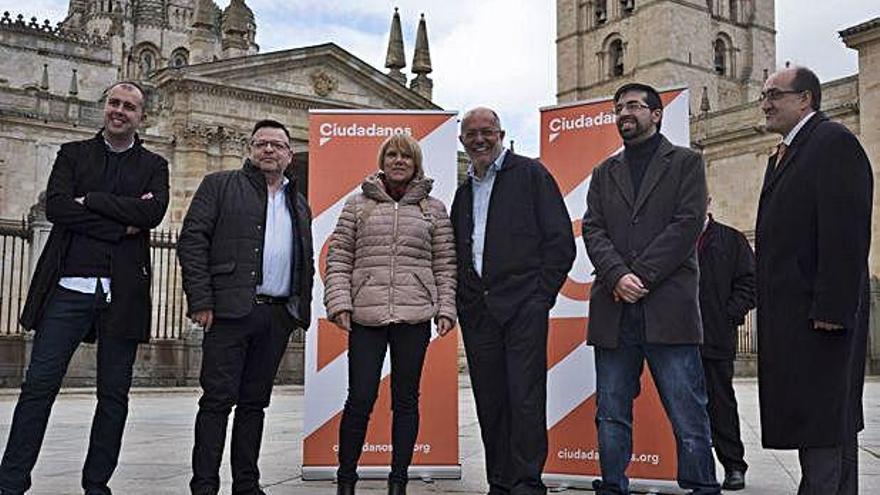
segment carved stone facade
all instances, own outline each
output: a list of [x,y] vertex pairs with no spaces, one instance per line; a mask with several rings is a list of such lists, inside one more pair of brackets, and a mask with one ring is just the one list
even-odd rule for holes
[[[691,145],[704,153],[713,214],[720,220],[750,234],[754,228],[760,190],[767,161],[781,137],[766,132],[757,97],[766,75],[775,71],[774,1],[768,0],[557,0],[557,64],[558,98],[560,103],[609,96],[624,82],[640,81],[659,87],[686,85],[691,89]],[[822,111],[856,133],[875,167],[875,191],[879,186],[876,170],[880,165],[880,82],[880,17],[839,32],[843,43],[859,52],[859,74],[823,83]],[[880,373],[880,201],[875,199],[870,267],[872,278],[872,296],[871,369]]]
[[[307,177],[308,109],[329,108],[387,108],[438,109],[423,95],[404,86],[333,43],[257,55],[253,37],[256,28],[253,15],[243,0],[234,0],[223,12],[210,0],[138,0],[108,1],[72,0],[68,17],[56,27],[7,15],[0,18],[0,217],[15,218],[25,216],[44,188],[54,156],[61,142],[91,137],[102,124],[101,91],[120,78],[138,79],[147,90],[147,123],[141,134],[151,148],[166,156],[171,164],[172,203],[163,227],[178,228],[194,190],[207,172],[240,167],[252,126],[258,120],[269,117],[285,123],[290,129],[302,176]],[[148,43],[155,57],[141,68],[130,65],[134,53],[132,39]],[[223,44],[225,37],[240,36],[235,42]],[[145,38],[129,38],[133,28]],[[117,31],[110,20],[122,27]]]
[[691,89],[691,104],[693,114],[699,109],[702,88],[706,86],[711,110],[721,109],[756,100],[766,73],[774,71],[775,63],[774,1],[770,0],[557,0],[557,96],[560,103],[587,99],[611,93],[624,82],[635,80],[649,81],[661,88],[687,83]]
[[[68,18],[56,26],[6,14],[0,17],[0,219],[17,219],[39,213],[37,205],[59,147],[64,142],[91,138],[102,125],[102,91],[119,79],[137,79],[146,89],[147,120],[140,134],[147,146],[169,160],[172,198],[161,228],[178,230],[193,193],[207,172],[240,168],[254,122],[267,117],[286,123],[292,135],[296,170],[300,180],[308,181],[308,113],[310,109],[370,108],[377,109],[438,109],[428,97],[403,85],[333,43],[257,55],[254,16],[243,0],[232,0],[224,11],[211,0],[71,0]],[[198,338],[168,339],[165,332],[143,349],[135,371],[135,383],[159,385],[196,383],[199,346]],[[0,386],[18,386],[26,363],[28,337],[14,333],[13,338],[0,338]],[[94,346],[82,346],[68,372],[68,385],[93,384]],[[292,342],[279,375],[285,381],[302,381],[302,334]],[[6,275],[0,286],[0,312],[16,319],[10,302],[19,292],[8,292],[12,280]],[[182,290],[177,289],[154,300],[157,313],[182,302]],[[34,260],[41,244],[30,243]],[[184,335],[199,335],[187,327]],[[12,264],[3,258],[4,270]]]

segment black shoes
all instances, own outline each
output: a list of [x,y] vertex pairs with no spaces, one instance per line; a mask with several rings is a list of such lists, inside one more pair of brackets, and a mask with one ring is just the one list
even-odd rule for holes
[[388,495],[406,495],[406,483],[393,482],[389,481],[388,486]]
[[[388,495],[406,495],[406,484],[404,483],[392,482],[388,481]],[[337,495],[355,495],[355,484],[351,483],[339,482],[337,485]]]
[[745,488],[745,480],[743,471],[735,470],[731,470],[726,473],[722,486],[722,489],[726,490],[733,491],[741,490]]
[[337,495],[355,495],[355,484],[353,483],[339,482],[337,485]]

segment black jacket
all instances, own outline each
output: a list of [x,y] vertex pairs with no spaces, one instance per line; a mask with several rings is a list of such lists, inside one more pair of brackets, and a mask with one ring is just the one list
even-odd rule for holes
[[[868,261],[872,227],[873,175],[867,155],[851,131],[819,113],[808,120],[789,147],[780,167],[773,167],[770,157],[761,193],[756,226],[758,350],[758,372],[763,446],[769,448],[827,447],[848,441],[863,427],[862,402],[868,329],[866,319],[869,303],[867,299]],[[845,328],[834,331],[813,329],[813,320],[839,324]]]
[[[248,160],[241,169],[213,173],[205,177],[195,194],[185,218],[178,244],[178,255],[182,269],[183,285],[188,303],[188,314],[201,310],[212,309],[215,317],[236,318],[249,314],[253,308],[256,288],[262,281],[262,269],[264,234],[267,200],[267,186],[263,173],[254,167]],[[297,257],[291,268],[295,277],[291,277],[291,284],[296,284],[297,299],[291,298],[287,308],[290,314],[297,317],[299,326],[307,328],[309,324],[314,268],[314,261],[311,228],[311,212],[305,198],[296,188],[295,179],[288,185],[287,204],[295,223],[296,241],[293,251]]]
[[[22,326],[36,330],[51,295],[59,280],[73,232],[111,243],[111,303],[98,322],[108,335],[145,341],[150,338],[151,308],[150,292],[151,268],[149,245],[149,230],[159,224],[164,216],[169,201],[168,166],[164,158],[144,148],[140,139],[136,137],[130,160],[124,163],[118,194],[96,192],[104,173],[107,149],[101,131],[93,139],[63,144],[58,153],[48,181],[46,201],[46,216],[53,226],[36,268],[21,317]],[[141,230],[137,235],[125,235],[127,225]],[[85,205],[80,205],[74,199],[85,195]],[[150,191],[154,198],[147,200],[139,199]],[[94,332],[86,339],[93,340]]]
[[475,272],[472,249],[473,215],[473,199],[471,179],[467,180],[457,188],[451,211],[458,261],[457,309],[462,319],[484,303],[493,317],[503,325],[527,299],[534,297],[551,308],[575,259],[575,249],[571,221],[557,184],[541,162],[508,152],[495,178],[488,213],[481,278]]
[[755,259],[752,250],[743,234],[733,228],[715,221],[711,217],[701,238],[698,256],[700,269],[699,296],[704,333],[704,338],[701,353],[704,358],[730,360],[735,358],[736,351],[737,327],[742,324],[748,311],[755,307]]
[[583,235],[588,255],[596,271],[596,279],[591,288],[588,329],[588,344],[615,349],[619,342],[623,301],[614,301],[613,290],[620,277],[631,272],[640,278],[650,292],[642,300],[645,317],[645,339],[647,343],[670,344],[698,344],[702,342],[702,326],[699,309],[696,243],[703,226],[706,212],[707,190],[704,164],[699,154],[689,149],[673,145],[664,137],[648,166],[639,191],[635,194],[629,167],[622,152],[607,159],[593,171],[588,192],[587,207],[583,223]]

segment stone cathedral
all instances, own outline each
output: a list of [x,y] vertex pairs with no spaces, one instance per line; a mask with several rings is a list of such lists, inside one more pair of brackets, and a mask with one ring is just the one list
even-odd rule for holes
[[148,91],[146,128],[140,132],[149,147],[166,157],[171,165],[172,200],[163,226],[178,227],[192,194],[206,172],[240,166],[251,127],[260,118],[272,118],[285,123],[290,129],[299,172],[307,180],[308,109],[375,108],[436,109],[432,96],[431,66],[425,18],[420,18],[411,69],[414,77],[408,82],[400,15],[394,12],[385,74],[334,43],[261,53],[255,41],[256,21],[245,0],[233,0],[222,10],[211,0],[70,0],[67,17],[56,26],[4,12],[0,21],[0,218],[22,218],[37,201],[61,142],[91,137],[102,121],[101,92],[114,81],[128,79],[140,81]]
[[[257,23],[245,0],[233,0],[222,10],[211,0],[70,0],[67,17],[57,25],[7,12],[0,17],[0,386],[19,386],[26,367],[30,337],[16,322],[36,259],[49,227],[39,200],[58,149],[63,142],[90,138],[102,124],[102,91],[117,80],[136,80],[145,87],[147,120],[140,133],[149,148],[169,159],[172,198],[161,229],[178,230],[191,197],[204,175],[209,172],[240,167],[253,124],[264,117],[284,122],[291,132],[296,174],[306,190],[308,178],[308,113],[310,109],[439,109],[432,101],[431,64],[425,18],[419,19],[412,62],[407,70],[400,14],[393,13],[384,73],[333,42],[260,54],[255,38]],[[153,340],[142,348],[134,371],[135,383],[158,385],[197,384],[201,332],[187,322],[172,237],[159,232],[153,238]],[[94,385],[95,347],[87,344],[76,353],[65,380],[65,385]],[[292,340],[279,372],[282,381],[303,382],[303,335],[299,331]]]
[[[560,103],[610,96],[623,83],[636,80],[659,87],[687,86],[690,90],[691,137],[692,147],[703,152],[714,216],[750,235],[754,228],[760,191],[767,160],[781,137],[766,132],[757,97],[768,74],[776,72],[775,7],[774,0],[557,0],[557,97]],[[831,118],[844,124],[858,136],[875,169],[875,192],[880,182],[876,173],[880,166],[880,18],[873,18],[839,32],[841,43],[858,52],[859,73],[823,83],[822,110]],[[873,219],[874,224],[870,262],[872,277],[872,328],[869,346],[869,366],[874,373],[880,372],[880,226],[880,202],[875,195]]]

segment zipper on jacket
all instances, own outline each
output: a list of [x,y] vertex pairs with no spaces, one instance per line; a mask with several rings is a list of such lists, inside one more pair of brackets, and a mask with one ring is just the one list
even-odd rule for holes
[[391,276],[389,286],[389,316],[392,321],[394,320],[394,286],[396,262],[397,246],[398,217],[399,211],[399,203],[394,201],[394,215],[392,236],[391,269]]

